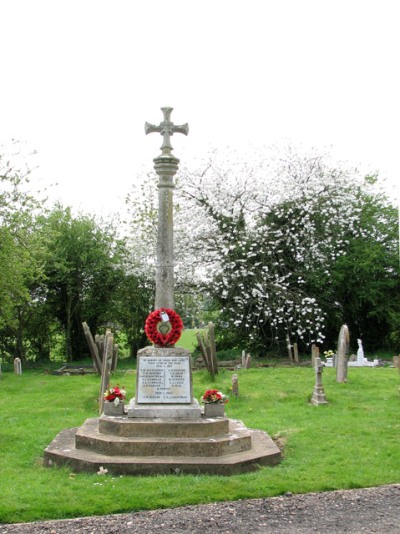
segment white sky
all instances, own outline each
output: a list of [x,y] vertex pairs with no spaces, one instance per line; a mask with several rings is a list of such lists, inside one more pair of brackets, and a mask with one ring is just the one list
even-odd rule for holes
[[397,0],[201,0],[0,0],[0,144],[15,138],[24,142],[30,150],[38,150],[36,180],[59,183],[52,194],[65,204],[100,213],[122,208],[124,197],[139,174],[152,169],[152,159],[158,155],[162,139],[158,134],[144,135],[144,121],[158,124],[162,119],[161,106],[173,106],[172,120],[177,124],[189,122],[189,137],[176,134],[172,139],[174,154],[182,160],[203,155],[208,147],[268,145],[284,142],[324,148],[332,146],[334,156],[370,171],[379,170],[394,187],[400,175],[399,135],[400,113],[399,53],[400,37]]

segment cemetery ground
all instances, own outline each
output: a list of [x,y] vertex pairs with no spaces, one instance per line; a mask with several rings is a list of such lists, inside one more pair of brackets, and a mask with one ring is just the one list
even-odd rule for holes
[[[334,369],[324,369],[323,382],[329,405],[315,407],[309,404],[315,381],[315,374],[311,366],[272,366],[235,371],[239,377],[239,398],[231,397],[225,411],[228,417],[242,420],[247,427],[267,431],[283,450],[283,461],[276,467],[264,467],[254,472],[228,477],[200,475],[174,475],[151,477],[136,477],[75,473],[67,468],[46,468],[42,466],[43,451],[60,430],[81,425],[86,418],[97,416],[97,398],[100,378],[95,375],[53,376],[45,368],[24,369],[22,375],[16,375],[6,369],[0,382],[1,393],[0,404],[0,523],[12,523],[100,515],[247,499],[254,499],[284,495],[370,487],[400,483],[400,467],[399,372],[391,367],[349,369],[348,383],[337,384]],[[222,369],[212,383],[206,371],[194,371],[194,393],[198,400],[207,388],[215,387],[227,393],[231,383],[232,372]],[[135,374],[131,360],[123,361],[113,377],[113,384],[125,385],[129,397],[134,396]]]

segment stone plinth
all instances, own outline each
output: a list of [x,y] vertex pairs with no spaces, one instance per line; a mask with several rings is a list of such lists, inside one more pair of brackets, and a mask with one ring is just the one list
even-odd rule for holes
[[135,475],[150,475],[183,473],[228,475],[257,470],[261,466],[274,466],[282,460],[280,451],[271,438],[263,431],[247,429],[242,422],[225,418],[195,420],[137,420],[124,417],[108,417],[104,415],[96,419],[89,419],[79,428],[67,429],[62,431],[45,450],[43,463],[46,467],[67,465],[78,472],[98,472],[101,467],[114,474]]
[[325,393],[324,392],[324,388],[321,386],[315,386],[311,400],[311,403],[314,405],[328,404]]

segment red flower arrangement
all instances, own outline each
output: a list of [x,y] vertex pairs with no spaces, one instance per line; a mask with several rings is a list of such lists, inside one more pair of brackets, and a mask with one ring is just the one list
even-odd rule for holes
[[145,324],[145,332],[149,340],[156,345],[162,347],[172,346],[180,339],[183,327],[183,323],[179,315],[173,310],[169,308],[159,308],[150,314],[147,318]]
[[215,389],[211,389],[206,391],[204,395],[202,397],[202,401],[205,403],[227,403],[228,401],[227,397],[219,391]]
[[104,400],[110,402],[114,402],[114,404],[118,405],[121,401],[125,399],[126,395],[126,393],[125,389],[118,387],[120,386],[117,386],[113,387],[108,387],[105,392],[104,395]]

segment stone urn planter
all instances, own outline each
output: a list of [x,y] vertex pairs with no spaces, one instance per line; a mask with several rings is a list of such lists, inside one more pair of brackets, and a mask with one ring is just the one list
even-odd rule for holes
[[204,406],[204,416],[208,418],[220,417],[224,417],[225,415],[225,403],[219,402],[215,403],[205,403]]
[[122,416],[124,413],[124,403],[122,400],[117,406],[112,400],[111,402],[107,401],[105,401],[103,405],[103,411],[104,415],[113,416]]

